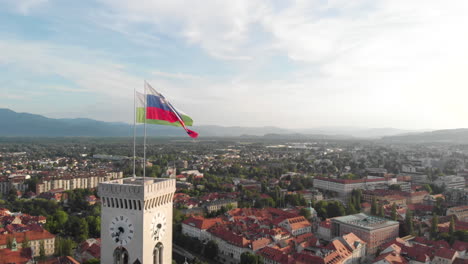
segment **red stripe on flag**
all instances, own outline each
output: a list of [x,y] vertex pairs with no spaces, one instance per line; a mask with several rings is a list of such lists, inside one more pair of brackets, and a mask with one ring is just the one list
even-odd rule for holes
[[156,107],[147,107],[146,115],[146,119],[157,120],[162,120],[167,121],[172,123],[176,122],[180,121],[179,120],[176,114],[171,111],[164,110]]

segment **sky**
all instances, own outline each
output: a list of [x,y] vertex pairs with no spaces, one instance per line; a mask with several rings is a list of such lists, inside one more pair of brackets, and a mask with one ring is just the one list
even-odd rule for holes
[[41,114],[55,118],[70,118],[83,117],[106,121],[133,122],[133,89],[142,91],[145,79],[176,106],[192,117],[196,125],[249,126],[276,126],[285,128],[354,127],[372,128],[387,127],[406,129],[435,129],[468,127],[468,0],[296,0],[238,0],[234,1],[210,0],[196,1],[170,0],[97,0],[75,1],[51,0],[0,0],[0,108],[9,108],[15,111]]

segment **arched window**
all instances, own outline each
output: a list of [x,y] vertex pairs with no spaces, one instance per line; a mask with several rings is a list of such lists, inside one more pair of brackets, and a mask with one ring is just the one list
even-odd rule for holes
[[129,258],[128,252],[125,248],[121,247],[119,247],[115,249],[114,252],[113,257],[114,255],[114,264],[128,264]]
[[164,247],[162,243],[159,242],[155,247],[153,251],[153,264],[163,264],[163,251]]

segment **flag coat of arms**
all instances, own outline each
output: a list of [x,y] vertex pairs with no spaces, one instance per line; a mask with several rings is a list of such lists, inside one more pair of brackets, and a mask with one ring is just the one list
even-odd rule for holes
[[158,92],[147,83],[145,83],[145,94],[136,93],[136,122],[139,123],[166,125],[182,127],[184,128],[189,136],[193,138],[197,138],[198,133],[187,128],[187,126],[193,126],[193,120],[188,115],[174,107],[163,95]]

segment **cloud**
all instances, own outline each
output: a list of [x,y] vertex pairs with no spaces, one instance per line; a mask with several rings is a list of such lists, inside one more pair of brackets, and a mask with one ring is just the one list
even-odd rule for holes
[[[94,49],[47,42],[28,42],[12,39],[0,39],[0,61],[38,75],[58,74],[73,83],[73,87],[60,86],[56,89],[72,89],[73,94],[85,91],[98,96],[109,96],[116,105],[111,106],[99,105],[99,111],[120,111],[114,120],[130,120],[127,109],[132,102],[128,102],[134,87],[141,87],[143,77],[150,76],[150,83],[169,98],[174,104],[194,116],[197,123],[231,125],[276,125],[290,127],[310,127],[328,125],[392,126],[404,128],[434,128],[468,126],[466,119],[468,112],[464,99],[468,94],[465,88],[468,82],[464,69],[468,68],[468,36],[464,27],[468,24],[468,1],[454,0],[449,3],[436,0],[421,1],[385,0],[328,0],[254,1],[250,0],[222,1],[210,0],[199,2],[177,0],[169,1],[142,0],[137,3],[124,0],[99,0],[99,10],[89,9],[91,15],[82,15],[83,19],[105,29],[117,32],[143,49],[132,51],[136,54],[149,47],[162,53],[176,42],[178,49],[198,47],[227,67],[220,77],[213,73],[200,76],[189,72],[166,69],[160,65],[155,70],[145,66],[138,68],[148,72],[137,73],[125,63],[116,61],[110,52],[99,52]],[[196,59],[188,57],[185,61],[210,59],[199,53]],[[170,69],[177,69],[177,64],[172,62]],[[30,5],[29,10],[42,5]],[[272,72],[272,66],[279,68]]]
[[163,77],[172,79],[185,80],[198,80],[202,79],[202,77],[194,75],[181,73],[171,73],[159,71],[153,71],[152,74],[158,77]]
[[50,1],[48,0],[5,0],[4,4],[13,7],[14,10],[24,15],[28,15],[32,9],[39,7]]

